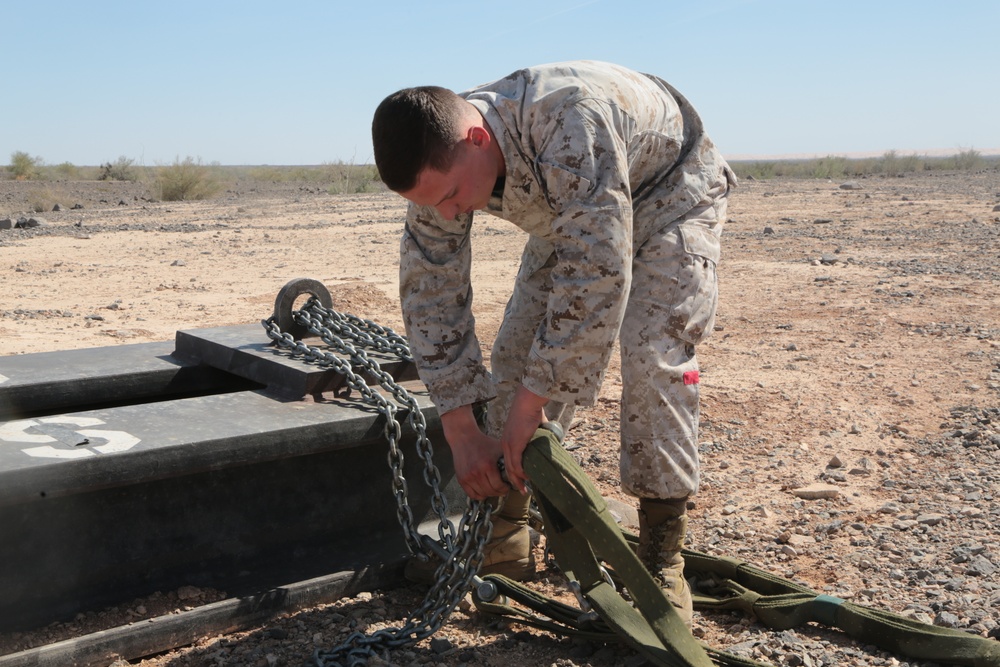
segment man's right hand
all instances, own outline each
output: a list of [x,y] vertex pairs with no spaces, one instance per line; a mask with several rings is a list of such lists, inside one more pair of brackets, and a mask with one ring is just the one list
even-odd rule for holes
[[502,454],[500,441],[484,434],[477,423],[471,406],[463,406],[440,415],[445,437],[450,447],[458,480],[464,491],[474,500],[484,500],[490,497],[506,495],[511,487],[502,479],[497,463]]

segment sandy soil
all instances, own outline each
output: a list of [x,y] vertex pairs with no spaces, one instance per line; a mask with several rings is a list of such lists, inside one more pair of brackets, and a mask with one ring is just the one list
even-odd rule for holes
[[[739,556],[748,560],[768,558],[785,573],[820,589],[833,583],[840,592],[863,587],[860,571],[848,568],[833,575],[829,549],[764,555],[762,543],[779,544],[798,499],[789,491],[821,480],[840,487],[835,505],[857,517],[866,516],[897,497],[882,484],[886,476],[901,478],[934,463],[917,456],[914,441],[937,436],[955,406],[996,407],[1000,393],[1000,212],[1000,172],[864,179],[853,190],[831,181],[745,181],[732,198],[721,266],[722,295],[716,332],[699,350],[702,365],[704,484],[692,514],[692,546],[707,548],[723,516],[743,516],[762,540],[747,540]],[[399,329],[396,249],[404,203],[392,194],[332,196],[317,188],[243,183],[206,202],[165,203],[148,200],[139,184],[61,183],[50,186],[63,211],[40,214],[48,223],[36,229],[0,231],[0,264],[4,277],[0,322],[5,355],[171,339],[177,329],[255,322],[269,315],[278,289],[293,277],[312,277],[328,285],[339,308]],[[475,227],[475,306],[481,337],[488,346],[496,332],[525,238],[505,221],[483,216]],[[582,412],[570,440],[586,448],[580,458],[606,496],[628,502],[617,487],[616,421],[620,379],[613,366],[597,406]],[[143,661],[142,665],[223,664],[301,664],[277,648],[241,662],[218,653],[242,640],[236,635]],[[503,645],[473,613],[459,614],[442,630],[453,644]],[[0,640],[7,651],[94,629],[80,622]],[[0,218],[27,210],[33,184],[0,181]],[[540,637],[525,664],[553,664],[567,655],[565,644]],[[471,660],[461,651],[434,653],[425,641],[406,659],[454,666]],[[179,604],[174,592],[160,607],[147,599],[129,607],[127,619]],[[376,598],[391,610],[420,599],[407,588]],[[849,474],[829,475],[834,457]],[[605,665],[631,656],[619,648]],[[327,633],[317,641],[332,645],[338,638]],[[203,590],[194,598],[213,599],[219,594]]]

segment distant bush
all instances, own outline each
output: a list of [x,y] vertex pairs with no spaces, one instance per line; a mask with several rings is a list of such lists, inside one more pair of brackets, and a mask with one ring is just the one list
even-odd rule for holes
[[80,174],[80,169],[71,163],[67,161],[49,168],[53,176],[65,180],[75,180],[79,178]]
[[53,190],[51,186],[47,185],[42,185],[33,189],[28,192],[28,205],[30,210],[37,213],[52,211],[55,204],[59,202],[60,196],[64,193]]
[[213,196],[219,189],[219,184],[213,177],[209,168],[189,156],[182,161],[178,159],[171,165],[156,169],[155,181],[160,200],[167,201],[200,200]]
[[954,156],[954,168],[958,170],[977,170],[982,168],[984,164],[984,160],[981,154],[977,151],[973,149],[968,149],[960,152]]
[[901,156],[894,150],[890,150],[883,154],[881,158],[876,161],[875,172],[888,176],[900,176],[907,173],[915,173],[925,170],[925,163],[924,159],[914,154]]
[[28,180],[40,177],[40,168],[43,164],[42,158],[38,157],[32,157],[28,153],[21,151],[16,151],[11,154],[8,169],[12,175],[17,180]]
[[328,194],[344,194],[374,192],[384,189],[375,166],[371,165],[356,165],[337,162],[323,165],[328,173],[331,184],[328,188]]
[[888,151],[878,158],[849,158],[838,156],[830,156],[806,160],[779,160],[733,161],[731,165],[738,177],[765,180],[775,178],[800,178],[843,179],[878,175],[896,177],[909,173],[916,173],[928,171],[974,171],[989,167],[1000,168],[1000,158],[995,157],[985,158],[977,151],[971,149],[960,152],[954,156],[933,158],[914,154],[900,155],[894,150]]
[[250,168],[243,173],[253,181],[271,183],[300,183],[326,187],[327,193],[336,194],[374,192],[385,190],[378,176],[377,169],[372,165],[360,165],[338,161],[310,166],[259,166]]
[[98,180],[129,181],[133,181],[137,180],[137,173],[133,167],[134,160],[125,156],[121,156],[114,162],[103,163],[100,168],[101,170]]
[[282,182],[284,177],[279,167],[265,166],[255,166],[248,169],[246,175],[250,180],[260,182]]

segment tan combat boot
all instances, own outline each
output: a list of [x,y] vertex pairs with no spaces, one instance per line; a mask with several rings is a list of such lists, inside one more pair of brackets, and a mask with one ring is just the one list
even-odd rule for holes
[[536,573],[531,547],[530,531],[528,525],[531,496],[512,489],[503,500],[503,504],[493,516],[493,526],[491,538],[484,548],[484,561],[480,574],[499,574],[521,582]]
[[691,590],[683,574],[684,562],[681,552],[685,541],[687,528],[686,499],[665,500],[641,498],[639,509],[639,539],[638,556],[643,563],[660,585],[667,598],[677,610],[685,624],[690,628],[692,623],[693,610]]
[[[523,581],[531,577],[535,572],[528,521],[531,496],[512,490],[502,499],[503,505],[492,514],[492,532],[490,541],[484,546],[484,559],[479,574],[499,574],[518,581]],[[434,583],[434,574],[442,562],[435,557],[426,562],[414,557],[407,562],[403,575],[411,582],[429,584]]]

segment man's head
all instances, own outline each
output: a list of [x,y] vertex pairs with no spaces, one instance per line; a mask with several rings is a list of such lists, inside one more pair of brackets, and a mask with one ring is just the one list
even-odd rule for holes
[[415,185],[418,173],[427,166],[445,172],[451,165],[455,146],[461,140],[460,127],[464,101],[449,89],[433,86],[402,89],[384,99],[375,111],[372,127],[375,161],[383,182],[393,191],[400,192],[408,190]]
[[467,211],[485,208],[497,178],[503,171],[504,161],[490,129],[474,106],[450,90],[429,86],[401,90],[387,97],[376,109],[372,125],[373,142],[376,165],[383,182],[392,190],[419,205],[434,206],[447,220]]

